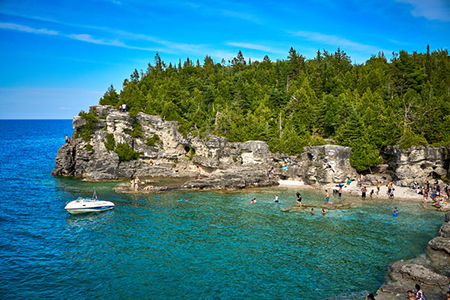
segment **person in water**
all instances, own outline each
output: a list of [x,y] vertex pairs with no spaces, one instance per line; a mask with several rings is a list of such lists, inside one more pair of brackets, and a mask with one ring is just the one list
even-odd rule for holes
[[279,202],[278,196],[276,194],[275,197],[274,202],[277,203]]
[[322,208],[322,214],[325,215],[326,213],[326,212],[325,208]]
[[311,215],[314,215],[314,208],[311,208]]
[[250,203],[252,204],[256,203],[256,198],[253,198]]
[[302,197],[300,193],[298,191],[296,195],[297,195],[297,204],[299,205],[303,204],[301,203],[302,201]]
[[327,204],[329,201],[329,194],[327,190],[325,190],[326,193],[325,198]]

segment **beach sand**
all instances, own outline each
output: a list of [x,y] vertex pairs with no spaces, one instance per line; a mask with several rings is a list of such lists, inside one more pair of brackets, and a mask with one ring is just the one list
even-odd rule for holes
[[[322,186],[318,186],[306,185],[303,181],[289,180],[280,180],[279,182],[280,186],[285,187],[298,187],[303,189],[308,188],[324,190],[327,189],[331,196],[333,189],[340,189],[336,184],[330,184]],[[423,195],[417,194],[415,190],[411,188],[407,187],[401,187],[394,185],[394,199],[406,200],[419,201],[423,201]],[[387,190],[387,186],[388,182],[383,182],[381,186],[379,195],[376,195],[377,188],[376,185],[371,185],[366,182],[364,185],[367,190],[366,195],[369,200],[371,190],[374,189],[374,199],[388,199]],[[359,187],[356,181],[352,181],[350,185],[344,184],[343,189],[343,195],[361,196],[361,187]]]

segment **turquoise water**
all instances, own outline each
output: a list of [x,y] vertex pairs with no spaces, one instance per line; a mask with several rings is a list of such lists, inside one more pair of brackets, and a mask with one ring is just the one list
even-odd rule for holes
[[[309,209],[298,212],[284,212],[280,209],[294,204],[296,190],[279,188],[254,189],[237,192],[194,191],[147,195],[117,194],[111,190],[117,183],[93,183],[67,178],[54,178],[50,174],[58,148],[64,141],[64,135],[72,132],[71,121],[0,121],[0,177],[3,184],[0,206],[0,298],[21,299],[61,298],[66,299],[344,299],[364,299],[365,293],[374,292],[384,282],[388,264],[396,260],[412,258],[424,252],[426,244],[436,234],[444,218],[443,214],[414,203],[392,201],[369,202],[349,209],[331,210],[324,216],[316,208],[316,215],[310,216]],[[117,205],[114,210],[96,214],[72,216],[64,210],[65,203],[80,196],[90,196],[94,188],[101,198],[111,200]],[[324,193],[311,190],[302,190],[304,202],[318,204],[323,202]],[[394,206],[399,208],[400,214],[398,218],[391,217]],[[273,204],[274,194],[279,194],[280,204]],[[259,201],[255,204],[248,203],[254,196]],[[177,202],[181,198],[188,202]]]

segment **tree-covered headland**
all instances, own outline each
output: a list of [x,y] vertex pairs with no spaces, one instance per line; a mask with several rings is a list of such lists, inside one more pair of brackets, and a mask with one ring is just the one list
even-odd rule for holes
[[313,59],[307,59],[291,47],[286,60],[271,61],[267,55],[262,62],[246,60],[241,51],[230,61],[215,62],[207,55],[203,62],[190,60],[168,65],[156,54],[154,64],[149,63],[146,71],[135,70],[129,79],[125,79],[120,94],[111,86],[100,100],[100,104],[117,106],[128,102],[130,114],[135,115],[142,111],[148,114],[158,114],[169,120],[178,121],[182,133],[203,136],[209,134],[225,136],[230,141],[264,140],[268,143],[271,150],[295,155],[301,153],[304,146],[325,144],[325,139],[333,139],[335,144],[352,147],[351,163],[359,172],[380,163],[379,150],[388,145],[398,145],[406,149],[414,145],[450,146],[450,57],[447,49],[430,52],[429,47],[425,53],[399,51],[389,59],[382,53],[373,56],[363,64],[352,64],[350,57],[339,49],[335,52],[319,51]]

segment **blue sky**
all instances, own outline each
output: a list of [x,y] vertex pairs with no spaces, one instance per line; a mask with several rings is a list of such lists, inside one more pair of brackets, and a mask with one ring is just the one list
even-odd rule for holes
[[82,110],[88,111],[89,105],[95,105],[112,83],[118,91],[124,81],[135,69],[146,70],[148,62],[153,64],[156,51],[166,63],[178,63],[179,59],[185,61],[187,57],[202,62],[207,54],[217,61],[233,59],[240,49],[246,59],[261,60],[267,54],[271,60],[286,58],[291,46],[307,58],[313,58],[318,49],[335,52],[338,47],[349,55],[355,63],[363,63],[373,54],[383,51],[390,60],[392,51],[425,52],[428,43],[431,49],[449,49],[450,35],[450,0],[433,0],[335,1],[331,0],[303,1],[251,1],[157,0],[153,1],[97,0],[74,1],[0,0],[0,119],[70,119]]

